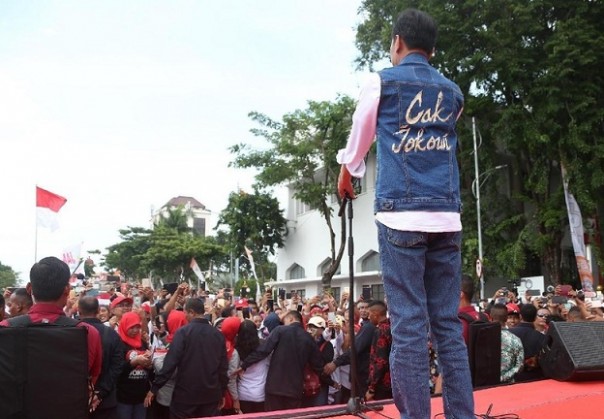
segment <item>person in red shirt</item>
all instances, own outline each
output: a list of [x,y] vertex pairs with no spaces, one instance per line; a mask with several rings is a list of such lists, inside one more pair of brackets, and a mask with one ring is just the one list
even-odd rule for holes
[[[63,310],[69,298],[70,292],[69,279],[71,275],[68,265],[56,257],[46,257],[33,265],[30,271],[30,281],[25,289],[33,296],[34,304],[29,311],[28,315],[32,323],[53,323],[61,316],[66,316]],[[102,348],[100,335],[94,327],[81,321],[77,326],[87,328],[89,377],[94,385],[100,375],[102,362]],[[4,320],[0,326],[10,327],[9,321]]]

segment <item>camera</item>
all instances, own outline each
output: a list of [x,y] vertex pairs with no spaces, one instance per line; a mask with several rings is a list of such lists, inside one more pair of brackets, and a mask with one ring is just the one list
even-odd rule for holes
[[555,291],[555,287],[551,285],[549,285],[548,287],[547,285],[546,291],[549,293],[553,293]]

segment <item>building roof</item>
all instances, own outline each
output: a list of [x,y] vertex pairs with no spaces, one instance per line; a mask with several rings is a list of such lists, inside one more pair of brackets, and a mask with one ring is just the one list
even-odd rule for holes
[[192,197],[181,196],[177,196],[169,200],[163,207],[171,207],[186,206],[189,202],[191,207],[192,208],[204,210],[206,209],[205,205],[204,205]]

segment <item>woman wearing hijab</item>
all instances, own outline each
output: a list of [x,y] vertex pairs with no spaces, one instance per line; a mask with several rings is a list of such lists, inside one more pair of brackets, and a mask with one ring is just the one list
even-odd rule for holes
[[[170,332],[166,337],[167,345],[165,349],[156,349],[153,356],[153,367],[156,374],[160,372],[163,366],[166,355],[170,348],[170,345],[177,330],[184,326],[188,323],[186,315],[183,311],[173,310],[168,314],[167,325]],[[151,405],[152,415],[153,419],[170,419],[170,414],[169,407],[171,402],[175,384],[175,379],[177,372],[176,370],[169,381],[162,387],[158,391]]]
[[225,405],[221,412],[224,415],[236,414],[240,413],[240,406],[237,388],[237,374],[235,373],[239,367],[239,356],[235,348],[235,340],[238,332],[241,325],[241,321],[239,317],[228,317],[223,320],[221,326],[221,331],[225,338],[228,364],[228,374],[229,380],[227,393],[225,396]]
[[[238,387],[237,385],[240,406],[243,413],[259,413],[265,411],[264,404],[266,379],[270,362],[270,356],[254,364],[247,368],[239,378]],[[244,320],[239,329],[236,342],[236,350],[241,362],[260,345],[260,340],[256,331],[256,327],[255,323],[249,320]]]
[[[263,325],[264,325],[268,333],[272,332],[277,326],[281,325],[281,321],[279,317],[276,313],[272,312],[270,312],[265,318],[263,321]],[[265,338],[269,336],[268,335],[263,337]]]
[[152,371],[151,354],[141,336],[142,324],[140,316],[134,312],[126,312],[122,317],[118,327],[118,333],[124,346],[125,360],[122,371],[117,381],[118,415],[119,419],[145,419],[146,415],[146,410],[144,406],[144,400],[146,395],[150,388],[150,375]]

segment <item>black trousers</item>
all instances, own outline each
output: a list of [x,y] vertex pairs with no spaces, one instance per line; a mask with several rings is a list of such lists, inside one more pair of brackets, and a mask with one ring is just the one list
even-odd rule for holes
[[89,416],[90,419],[115,419],[117,416],[117,407],[111,407],[113,408],[99,409],[98,409],[91,413]]
[[258,413],[265,412],[265,403],[263,402],[256,402],[240,400],[240,406],[241,410],[244,414],[251,413]]
[[277,395],[265,394],[265,407],[266,411],[271,411],[292,409],[296,409],[302,406],[302,398],[293,398]]
[[218,408],[219,402],[215,402],[207,404],[195,405],[183,404],[172,401],[170,408],[170,419],[184,419],[204,417],[211,417],[220,415],[220,411]]
[[377,387],[374,394],[374,400],[381,400],[392,399],[392,389],[390,388]]

